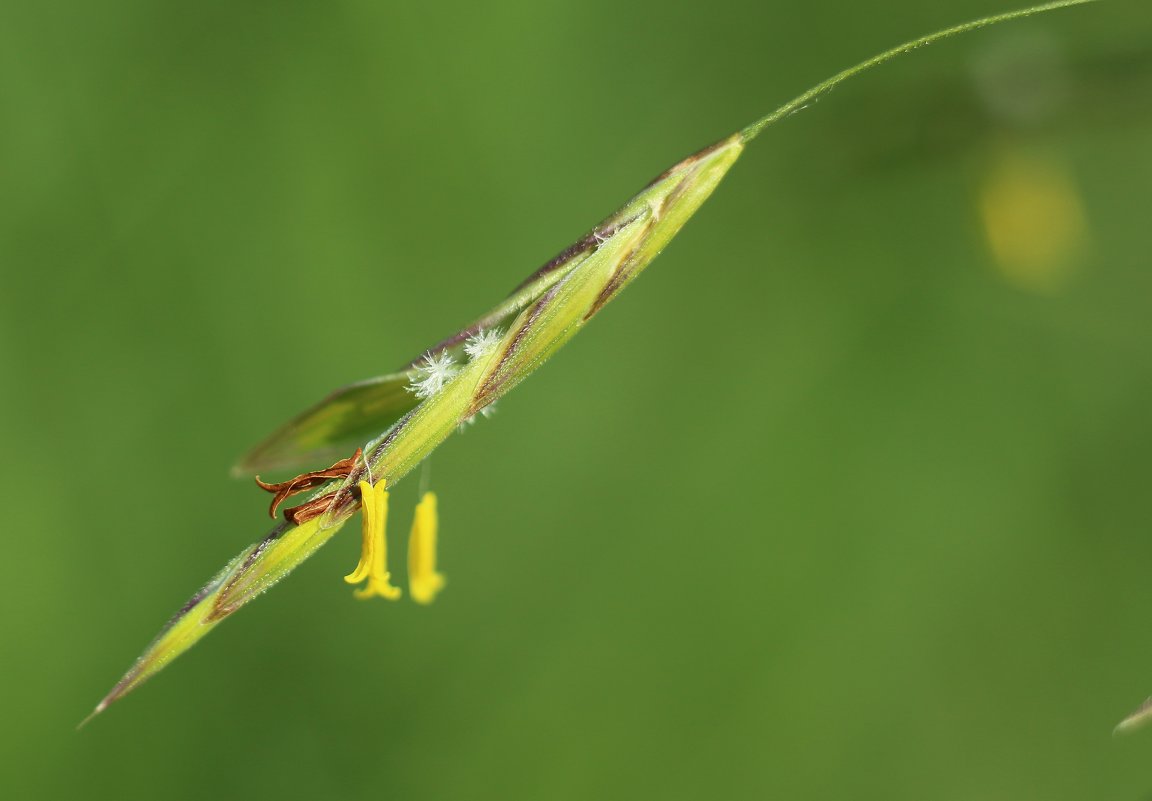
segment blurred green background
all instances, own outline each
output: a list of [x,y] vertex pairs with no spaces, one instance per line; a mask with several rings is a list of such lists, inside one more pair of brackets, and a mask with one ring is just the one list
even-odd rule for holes
[[[340,577],[355,564],[359,538],[352,527],[270,594],[79,734],[72,730],[178,606],[221,565],[266,530],[266,495],[227,476],[234,457],[335,386],[392,369],[481,311],[670,164],[842,68],[901,40],[1017,3],[968,1],[607,3],[137,2],[0,5],[0,428],[6,526],[0,606],[4,645],[0,793],[4,799],[972,799],[977,801],[1152,798],[1152,732],[1114,740],[1110,728],[1152,689],[1151,362],[1152,7],[1115,1],[967,36],[910,56],[852,82],[764,135],[648,274],[486,421],[447,443],[433,459],[447,590],[433,607],[356,602]],[[408,481],[394,493],[394,531],[405,532],[416,487]]]

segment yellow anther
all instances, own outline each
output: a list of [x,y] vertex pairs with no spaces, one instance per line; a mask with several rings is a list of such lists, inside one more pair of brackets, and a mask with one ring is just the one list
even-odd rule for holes
[[438,527],[437,500],[434,493],[426,492],[417,506],[409,542],[409,580],[411,597],[419,603],[427,604],[432,602],[445,583],[445,577],[436,571],[436,554]]
[[390,583],[390,576],[386,564],[386,525],[388,509],[388,494],[385,481],[381,480],[375,486],[363,481],[359,482],[362,507],[362,554],[356,569],[345,577],[346,582],[354,584],[367,580],[366,586],[353,592],[357,598],[365,599],[377,596],[396,601],[401,595],[401,590]]

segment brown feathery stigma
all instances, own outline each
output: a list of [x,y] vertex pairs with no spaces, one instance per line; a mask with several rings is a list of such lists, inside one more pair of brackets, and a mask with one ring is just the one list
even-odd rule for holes
[[[301,474],[287,481],[273,484],[264,482],[257,476],[254,480],[261,489],[274,494],[269,511],[270,516],[275,520],[278,507],[288,497],[314,489],[332,479],[345,478],[350,475],[362,458],[362,450],[358,447],[353,456],[339,461],[325,469]],[[306,508],[323,499],[316,500],[286,511],[286,518],[295,523],[303,522],[299,518]],[[311,514],[306,519],[317,515]]]

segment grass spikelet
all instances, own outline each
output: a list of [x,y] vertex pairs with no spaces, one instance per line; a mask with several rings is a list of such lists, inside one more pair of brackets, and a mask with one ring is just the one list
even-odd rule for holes
[[[481,414],[538,368],[643,272],[715,190],[749,143],[764,131],[847,79],[905,53],[963,32],[1094,0],[1061,0],[962,24],[905,43],[834,75],[748,126],[672,166],[620,208],[524,280],[506,299],[396,372],[340,389],[274,432],[236,465],[237,475],[321,463],[333,465],[279,484],[261,484],[279,497],[314,489],[307,502],[285,511],[285,517],[264,538],[241,553],[184,605],[94,711],[95,715],[160,671],[228,616],[281,579],[327,541],[364,505],[365,558],[353,577],[375,581],[377,589],[360,593],[398,597],[383,563],[387,493],[461,425]],[[429,603],[445,583],[436,566],[437,515],[435,495],[425,493],[411,537],[410,594],[420,603]]]

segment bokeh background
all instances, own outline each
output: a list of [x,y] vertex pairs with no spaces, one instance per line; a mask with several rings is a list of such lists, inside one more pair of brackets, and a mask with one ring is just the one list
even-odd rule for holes
[[[898,41],[1017,3],[967,0],[500,3],[274,2],[2,4],[0,9],[0,474],[4,487],[0,797],[8,799],[914,799],[1003,801],[1152,798],[1152,732],[1114,739],[1111,727],[1152,690],[1150,483],[1152,476],[1152,228],[1152,7],[1115,1],[955,39],[866,74],[765,134],[651,271],[486,421],[447,443],[433,459],[448,588],[434,607],[354,601],[342,578],[358,555],[354,527],[166,671],[78,734],[73,729],[192,590],[267,528],[265,495],[227,471],[247,446],[337,385],[391,370],[484,309],[664,168],[838,70]],[[394,493],[394,530],[405,532],[415,489],[408,481]]]

